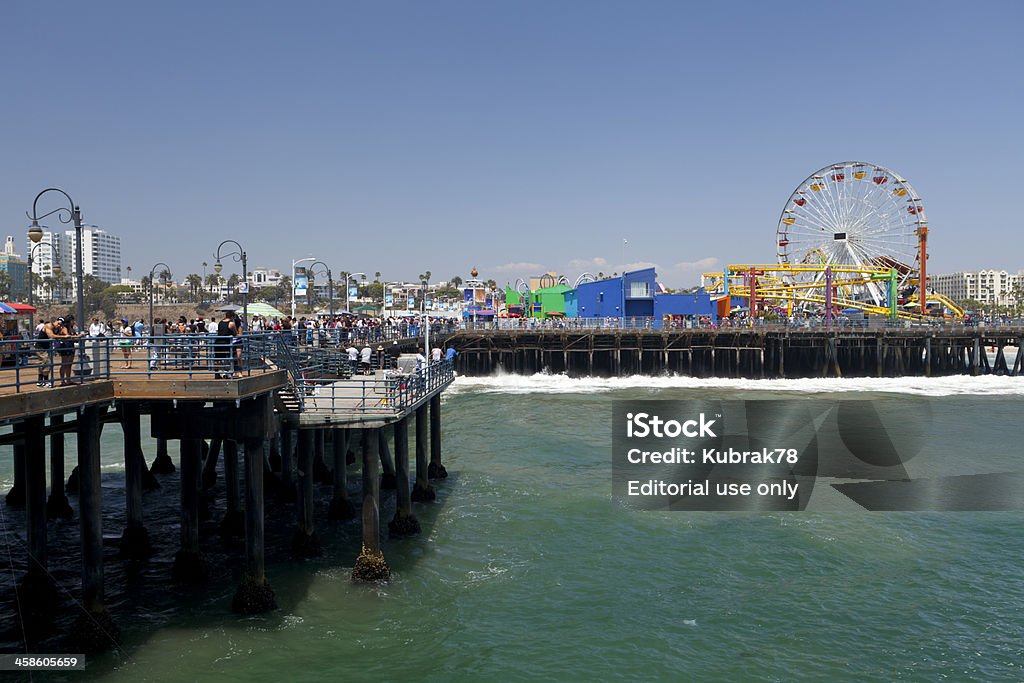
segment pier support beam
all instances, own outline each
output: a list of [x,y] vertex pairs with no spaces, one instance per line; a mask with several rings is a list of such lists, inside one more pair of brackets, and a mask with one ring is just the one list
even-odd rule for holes
[[200,438],[185,438],[180,441],[180,457],[181,479],[180,489],[181,507],[181,521],[180,530],[181,548],[176,555],[172,570],[173,577],[176,582],[186,584],[196,584],[204,582],[208,575],[208,567],[199,550],[199,502],[201,482],[201,453]]
[[[226,510],[219,527],[219,532],[222,537],[227,538],[243,536],[245,531],[245,521],[242,514],[240,504],[240,491],[238,465],[238,445],[237,441],[227,439],[223,441],[225,486],[226,490]],[[262,464],[262,451],[259,455]]]
[[299,493],[298,526],[292,540],[292,555],[298,558],[315,557],[321,555],[321,544],[314,527],[314,479],[313,466],[315,433],[310,429],[299,429],[298,434],[298,489]]
[[264,464],[264,440],[260,438],[247,438],[244,445],[245,489],[246,500],[245,513],[245,545],[246,549],[245,568],[242,579],[232,601],[232,611],[244,614],[254,614],[267,612],[276,608],[275,595],[265,575],[264,538],[264,493],[263,486]]
[[122,556],[134,559],[145,559],[152,555],[152,548],[149,536],[143,521],[143,503],[142,498],[143,476],[146,466],[141,444],[140,407],[138,402],[126,401],[120,404],[124,446],[125,470],[126,525],[121,537],[120,548]]
[[441,408],[440,393],[436,393],[430,400],[430,442],[431,452],[428,470],[428,478],[437,479],[447,478],[448,474],[442,463],[441,430]]
[[378,434],[378,446],[381,466],[382,470],[380,486],[381,490],[395,490],[396,486],[396,469],[394,460],[391,453],[385,428],[381,428],[376,430]]
[[332,475],[327,465],[325,458],[325,429],[316,429],[314,432],[314,458],[313,465],[314,479],[315,483],[329,485],[333,483]]
[[328,519],[335,521],[346,521],[355,518],[355,509],[348,496],[347,487],[347,453],[349,445],[349,438],[350,430],[344,429],[334,429],[332,442],[333,478],[333,494],[328,513]]
[[411,496],[413,502],[429,502],[436,499],[436,493],[429,481],[427,457],[427,405],[421,405],[416,409],[415,428],[416,481]]
[[281,486],[277,497],[283,502],[294,502],[296,498],[296,489],[294,477],[294,453],[293,430],[289,424],[282,424],[280,433],[281,469],[280,478]]
[[[14,481],[12,487],[5,497],[5,505],[16,508],[23,508],[25,504],[25,447],[24,442],[13,444],[14,476]],[[24,434],[25,422],[14,424],[13,432]]]
[[352,572],[353,581],[378,582],[387,580],[390,576],[390,569],[386,562],[380,549],[378,450],[379,437],[376,429],[363,429],[362,437],[362,547]]
[[79,503],[82,568],[82,606],[84,610],[71,629],[71,640],[85,652],[94,652],[106,649],[115,644],[118,634],[118,630],[104,604],[104,569],[102,523],[102,494],[100,474],[100,407],[91,406],[80,409],[78,419],[77,439],[79,484]]
[[[53,433],[50,437],[50,493],[47,503],[47,515],[49,519],[72,519],[73,512],[64,489],[65,453],[64,433]],[[64,415],[51,415],[50,420],[51,427],[60,428],[64,422]]]
[[28,638],[41,636],[51,624],[57,608],[56,587],[47,570],[46,487],[44,417],[40,415],[26,419],[24,423],[25,445],[25,469],[24,474],[26,538],[28,552],[26,573],[17,587],[18,608]]
[[419,534],[421,530],[420,523],[412,513],[408,445],[408,417],[400,420],[394,424],[395,456],[396,474],[396,492],[397,504],[395,516],[388,525],[389,535],[393,537],[405,537]]
[[155,459],[150,468],[151,474],[171,474],[175,472],[175,467],[168,453],[167,442],[167,438],[157,438],[157,454]]
[[202,476],[202,486],[204,490],[213,488],[216,484],[217,476],[217,464],[222,446],[222,439],[218,438],[212,438],[205,454]]

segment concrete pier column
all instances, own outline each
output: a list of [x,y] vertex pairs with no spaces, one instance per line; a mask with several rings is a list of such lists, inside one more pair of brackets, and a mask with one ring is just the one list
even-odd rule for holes
[[[25,446],[24,442],[17,442],[13,445],[14,475],[14,482],[10,490],[5,497],[5,505],[16,508],[23,508],[25,504]],[[15,434],[24,434],[25,424],[22,422],[15,424],[12,430]]]
[[976,376],[979,374],[980,362],[980,338],[976,337],[973,340],[973,345],[972,350],[970,367],[972,376]]
[[277,607],[274,593],[265,575],[264,536],[264,493],[263,486],[264,464],[264,440],[260,438],[248,438],[244,444],[244,470],[246,503],[245,508],[245,546],[246,552],[244,573],[239,586],[232,600],[232,611],[244,614],[254,614],[267,612]]
[[125,401],[120,406],[122,427],[124,439],[126,511],[126,525],[120,541],[120,549],[123,556],[134,559],[143,559],[152,555],[152,548],[147,530],[143,521],[143,473],[146,467],[141,445],[140,408],[139,402]]
[[380,549],[379,496],[379,475],[378,471],[379,459],[379,437],[376,429],[364,429],[362,435],[362,547],[353,569],[352,578],[357,581],[378,582],[387,580],[390,576],[390,570]]
[[[64,489],[65,453],[65,442],[63,433],[53,433],[50,437],[50,494],[46,504],[48,519],[69,519],[73,518],[73,512]],[[55,429],[61,428],[64,423],[64,415],[51,415],[50,420],[50,426]]]
[[925,339],[924,362],[925,377],[930,377],[932,373],[932,361],[933,357],[932,350],[932,339],[930,336]]
[[297,470],[298,480],[298,525],[292,541],[292,554],[298,558],[315,557],[321,555],[321,545],[314,526],[314,483],[313,468],[315,433],[312,429],[299,429],[298,434],[298,466]]
[[281,454],[281,468],[280,477],[281,485],[278,495],[281,502],[294,502],[296,498],[296,489],[294,475],[294,454],[293,429],[285,422],[281,427],[280,434],[281,444],[280,448]]
[[223,443],[221,438],[212,438],[205,454],[202,476],[202,485],[203,489],[208,489],[212,488],[216,485],[217,475],[217,464]]
[[411,505],[411,492],[408,443],[408,418],[406,417],[395,423],[394,428],[396,479],[396,493],[397,503],[395,516],[388,525],[389,535],[393,537],[405,537],[415,535],[421,532],[420,524],[412,512]]
[[429,481],[428,472],[427,445],[427,405],[422,405],[416,409],[415,418],[415,435],[416,481],[411,495],[413,502],[428,502],[436,499],[436,493]]
[[448,474],[441,460],[442,451],[441,442],[441,409],[440,392],[430,398],[430,461],[428,469],[428,478],[439,479],[447,478]]
[[181,439],[180,452],[181,484],[180,490],[181,508],[180,540],[182,545],[175,557],[172,573],[174,580],[179,583],[194,584],[204,582],[208,575],[208,568],[199,551],[199,504],[201,481],[201,452],[200,439],[194,438]]
[[378,445],[380,461],[382,470],[380,486],[381,490],[394,490],[396,486],[396,476],[395,463],[391,453],[385,428],[381,428],[376,430],[378,434]]
[[313,471],[315,483],[330,485],[333,481],[332,475],[327,465],[325,457],[325,429],[316,429],[314,432],[314,450]]
[[355,509],[348,496],[347,487],[347,455],[349,444],[349,433],[356,430],[335,429],[333,433],[332,452],[333,468],[332,472],[333,480],[333,494],[328,513],[328,518],[333,521],[346,521],[355,518]]
[[157,438],[157,454],[155,459],[150,468],[150,472],[154,474],[170,474],[175,472],[175,467],[168,453],[167,439],[163,438]]
[[[233,440],[223,440],[224,471],[226,494],[226,510],[220,525],[219,531],[222,537],[232,537],[243,536],[245,529],[245,521],[241,512],[238,461],[238,443]],[[259,456],[262,467],[262,450]]]
[[100,472],[100,408],[92,406],[80,409],[78,420],[77,441],[78,449],[80,532],[82,563],[82,606],[84,610],[71,629],[71,639],[86,652],[93,652],[109,648],[116,643],[118,630],[104,604],[104,569],[102,523],[102,494]]

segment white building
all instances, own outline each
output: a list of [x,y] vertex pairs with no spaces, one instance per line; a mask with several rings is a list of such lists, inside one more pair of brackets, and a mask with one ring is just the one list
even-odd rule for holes
[[[106,283],[114,283],[119,281],[121,277],[121,244],[120,237],[103,230],[95,228],[82,228],[83,258],[83,274],[89,274]],[[70,273],[76,270],[74,266],[76,243],[75,230],[67,230],[64,234],[68,246],[67,253],[61,254],[63,268]]]
[[[96,228],[83,228],[82,233],[83,254],[83,274],[93,276],[106,283],[118,283],[121,279],[121,248],[120,237]],[[44,231],[39,244],[53,245],[53,251],[47,246],[40,246],[34,249],[32,270],[34,275],[40,278],[52,275],[54,252],[58,263],[71,284],[72,295],[74,295],[76,264],[76,239],[75,230],[71,229],[63,232]],[[32,249],[34,245],[29,240],[27,248]]]
[[1017,288],[1024,285],[1024,272],[1012,274],[1005,270],[991,269],[929,276],[928,281],[928,289],[959,302],[972,299],[986,305],[1012,306],[1021,303],[1017,299],[1020,293]]

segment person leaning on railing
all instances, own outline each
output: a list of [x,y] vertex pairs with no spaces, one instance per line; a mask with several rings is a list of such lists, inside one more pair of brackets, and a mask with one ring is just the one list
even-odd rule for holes
[[38,370],[38,376],[37,387],[53,387],[53,383],[50,379],[50,374],[54,364],[54,353],[57,349],[55,347],[57,343],[70,337],[64,327],[64,318],[58,317],[41,325],[36,335],[36,355],[40,363]]

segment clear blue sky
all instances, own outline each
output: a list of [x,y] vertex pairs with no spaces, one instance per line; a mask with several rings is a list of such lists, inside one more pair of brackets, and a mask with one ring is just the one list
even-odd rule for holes
[[978,267],[1024,268],[1019,201],[1024,168],[1023,2],[358,2],[5,2],[0,3],[0,43],[3,135],[0,139],[0,231],[24,243],[25,213],[37,191],[54,184],[67,190],[82,207],[86,219],[122,236],[125,263],[141,274],[158,261],[170,262],[177,278],[199,271],[222,238],[234,238],[246,245],[250,264],[288,268],[291,259],[314,253],[337,270],[383,271],[385,279],[466,275],[473,266],[501,283],[545,269],[614,271],[626,264],[657,263],[662,280],[673,287],[695,283],[700,272],[728,262],[773,261],[777,218],[794,186],[822,165],[850,159],[880,163],[907,177],[924,199],[931,225],[931,273]]

